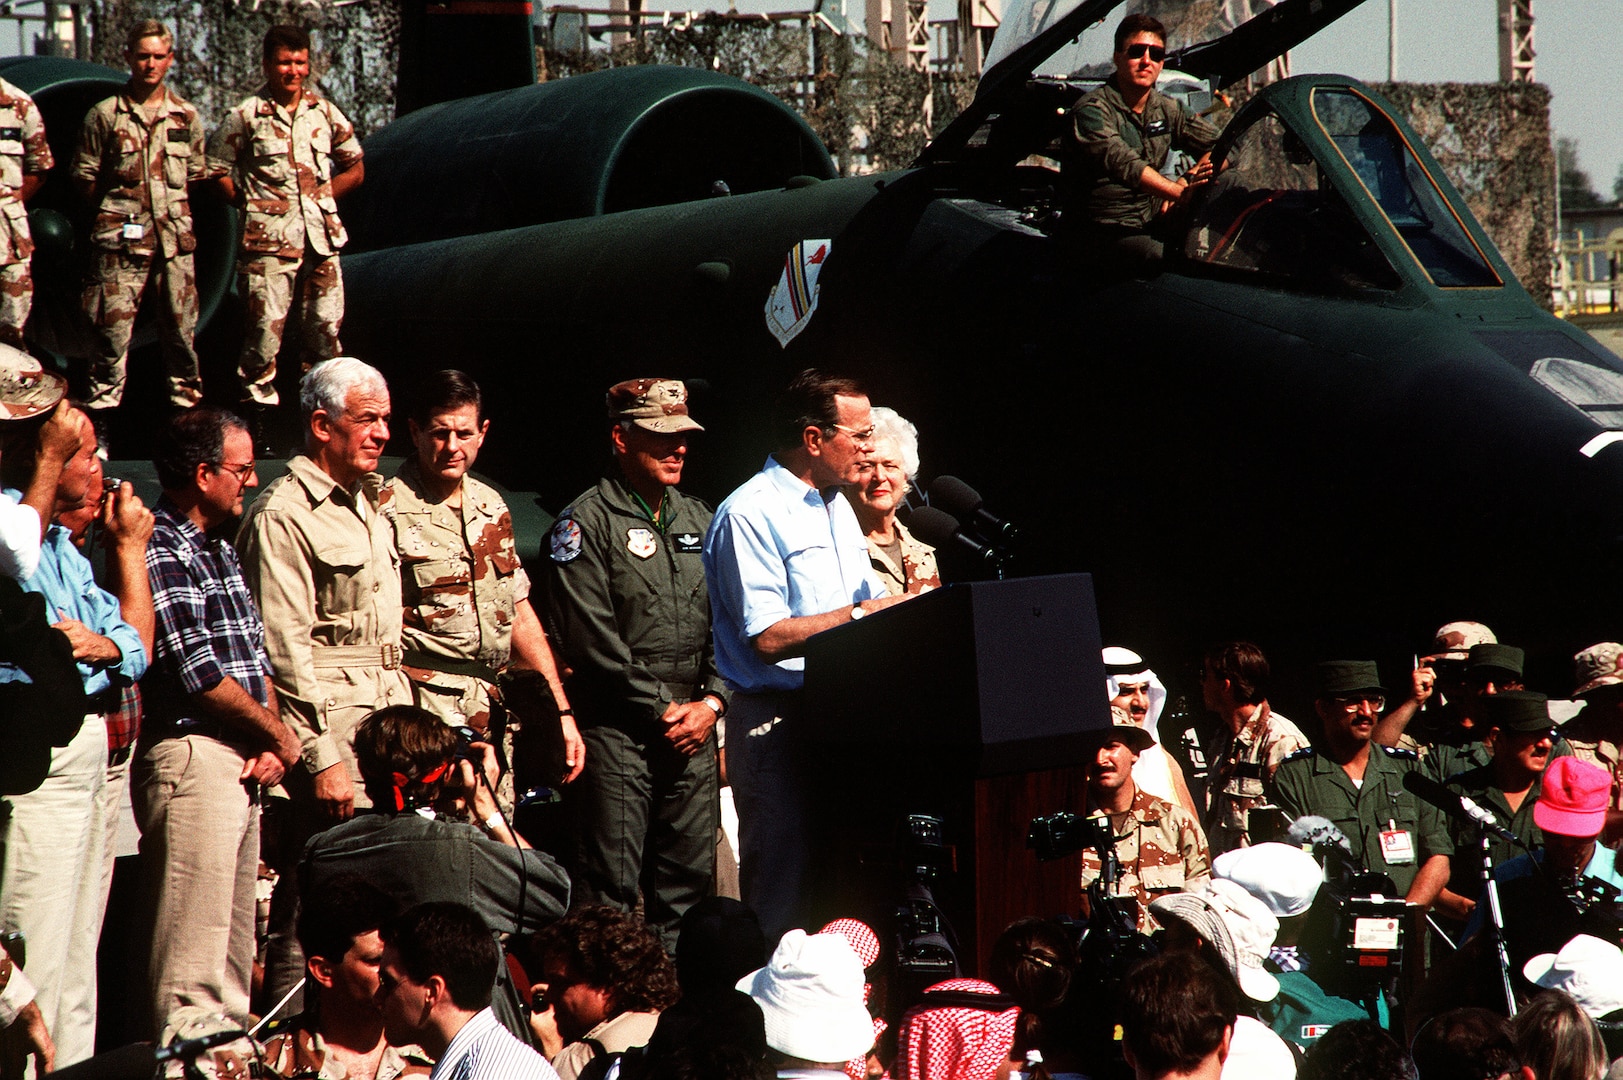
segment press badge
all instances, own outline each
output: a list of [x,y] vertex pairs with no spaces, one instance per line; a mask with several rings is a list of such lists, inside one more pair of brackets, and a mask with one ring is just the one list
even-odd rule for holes
[[1389,865],[1408,865],[1415,863],[1415,852],[1411,833],[1405,829],[1390,828],[1379,833],[1383,859]]
[[126,241],[140,241],[144,235],[144,225],[134,222],[127,222],[122,225],[121,232],[122,239]]

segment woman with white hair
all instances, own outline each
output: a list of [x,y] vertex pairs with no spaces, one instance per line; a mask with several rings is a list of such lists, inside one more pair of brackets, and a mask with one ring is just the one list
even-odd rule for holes
[[917,428],[888,407],[876,407],[870,410],[874,432],[869,468],[861,482],[848,492],[859,523],[866,536],[871,563],[889,595],[916,594],[941,586],[933,548],[917,540],[895,517],[919,468]]

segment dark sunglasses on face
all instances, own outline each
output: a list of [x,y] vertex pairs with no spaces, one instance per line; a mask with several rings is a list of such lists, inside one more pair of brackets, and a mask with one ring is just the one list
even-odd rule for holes
[[1125,54],[1128,59],[1136,60],[1148,55],[1153,62],[1160,63],[1164,61],[1166,56],[1166,51],[1164,47],[1145,43],[1138,43],[1125,46]]

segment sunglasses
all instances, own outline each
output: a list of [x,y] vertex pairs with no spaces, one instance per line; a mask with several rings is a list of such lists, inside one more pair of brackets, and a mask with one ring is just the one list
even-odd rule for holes
[[1166,49],[1162,46],[1153,45],[1145,43],[1137,43],[1126,46],[1124,52],[1127,58],[1133,60],[1141,59],[1147,54],[1150,60],[1157,63],[1164,62],[1166,55]]

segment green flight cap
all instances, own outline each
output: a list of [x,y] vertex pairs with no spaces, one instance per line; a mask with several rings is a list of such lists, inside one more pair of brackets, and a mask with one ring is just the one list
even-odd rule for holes
[[1475,706],[1482,721],[1486,726],[1508,732],[1528,734],[1553,730],[1554,724],[1549,713],[1547,699],[1544,694],[1530,691],[1509,691],[1481,697]]
[[1336,660],[1319,663],[1315,668],[1316,698],[1330,698],[1358,693],[1376,693],[1388,696],[1388,692],[1380,683],[1376,663],[1371,661]]

